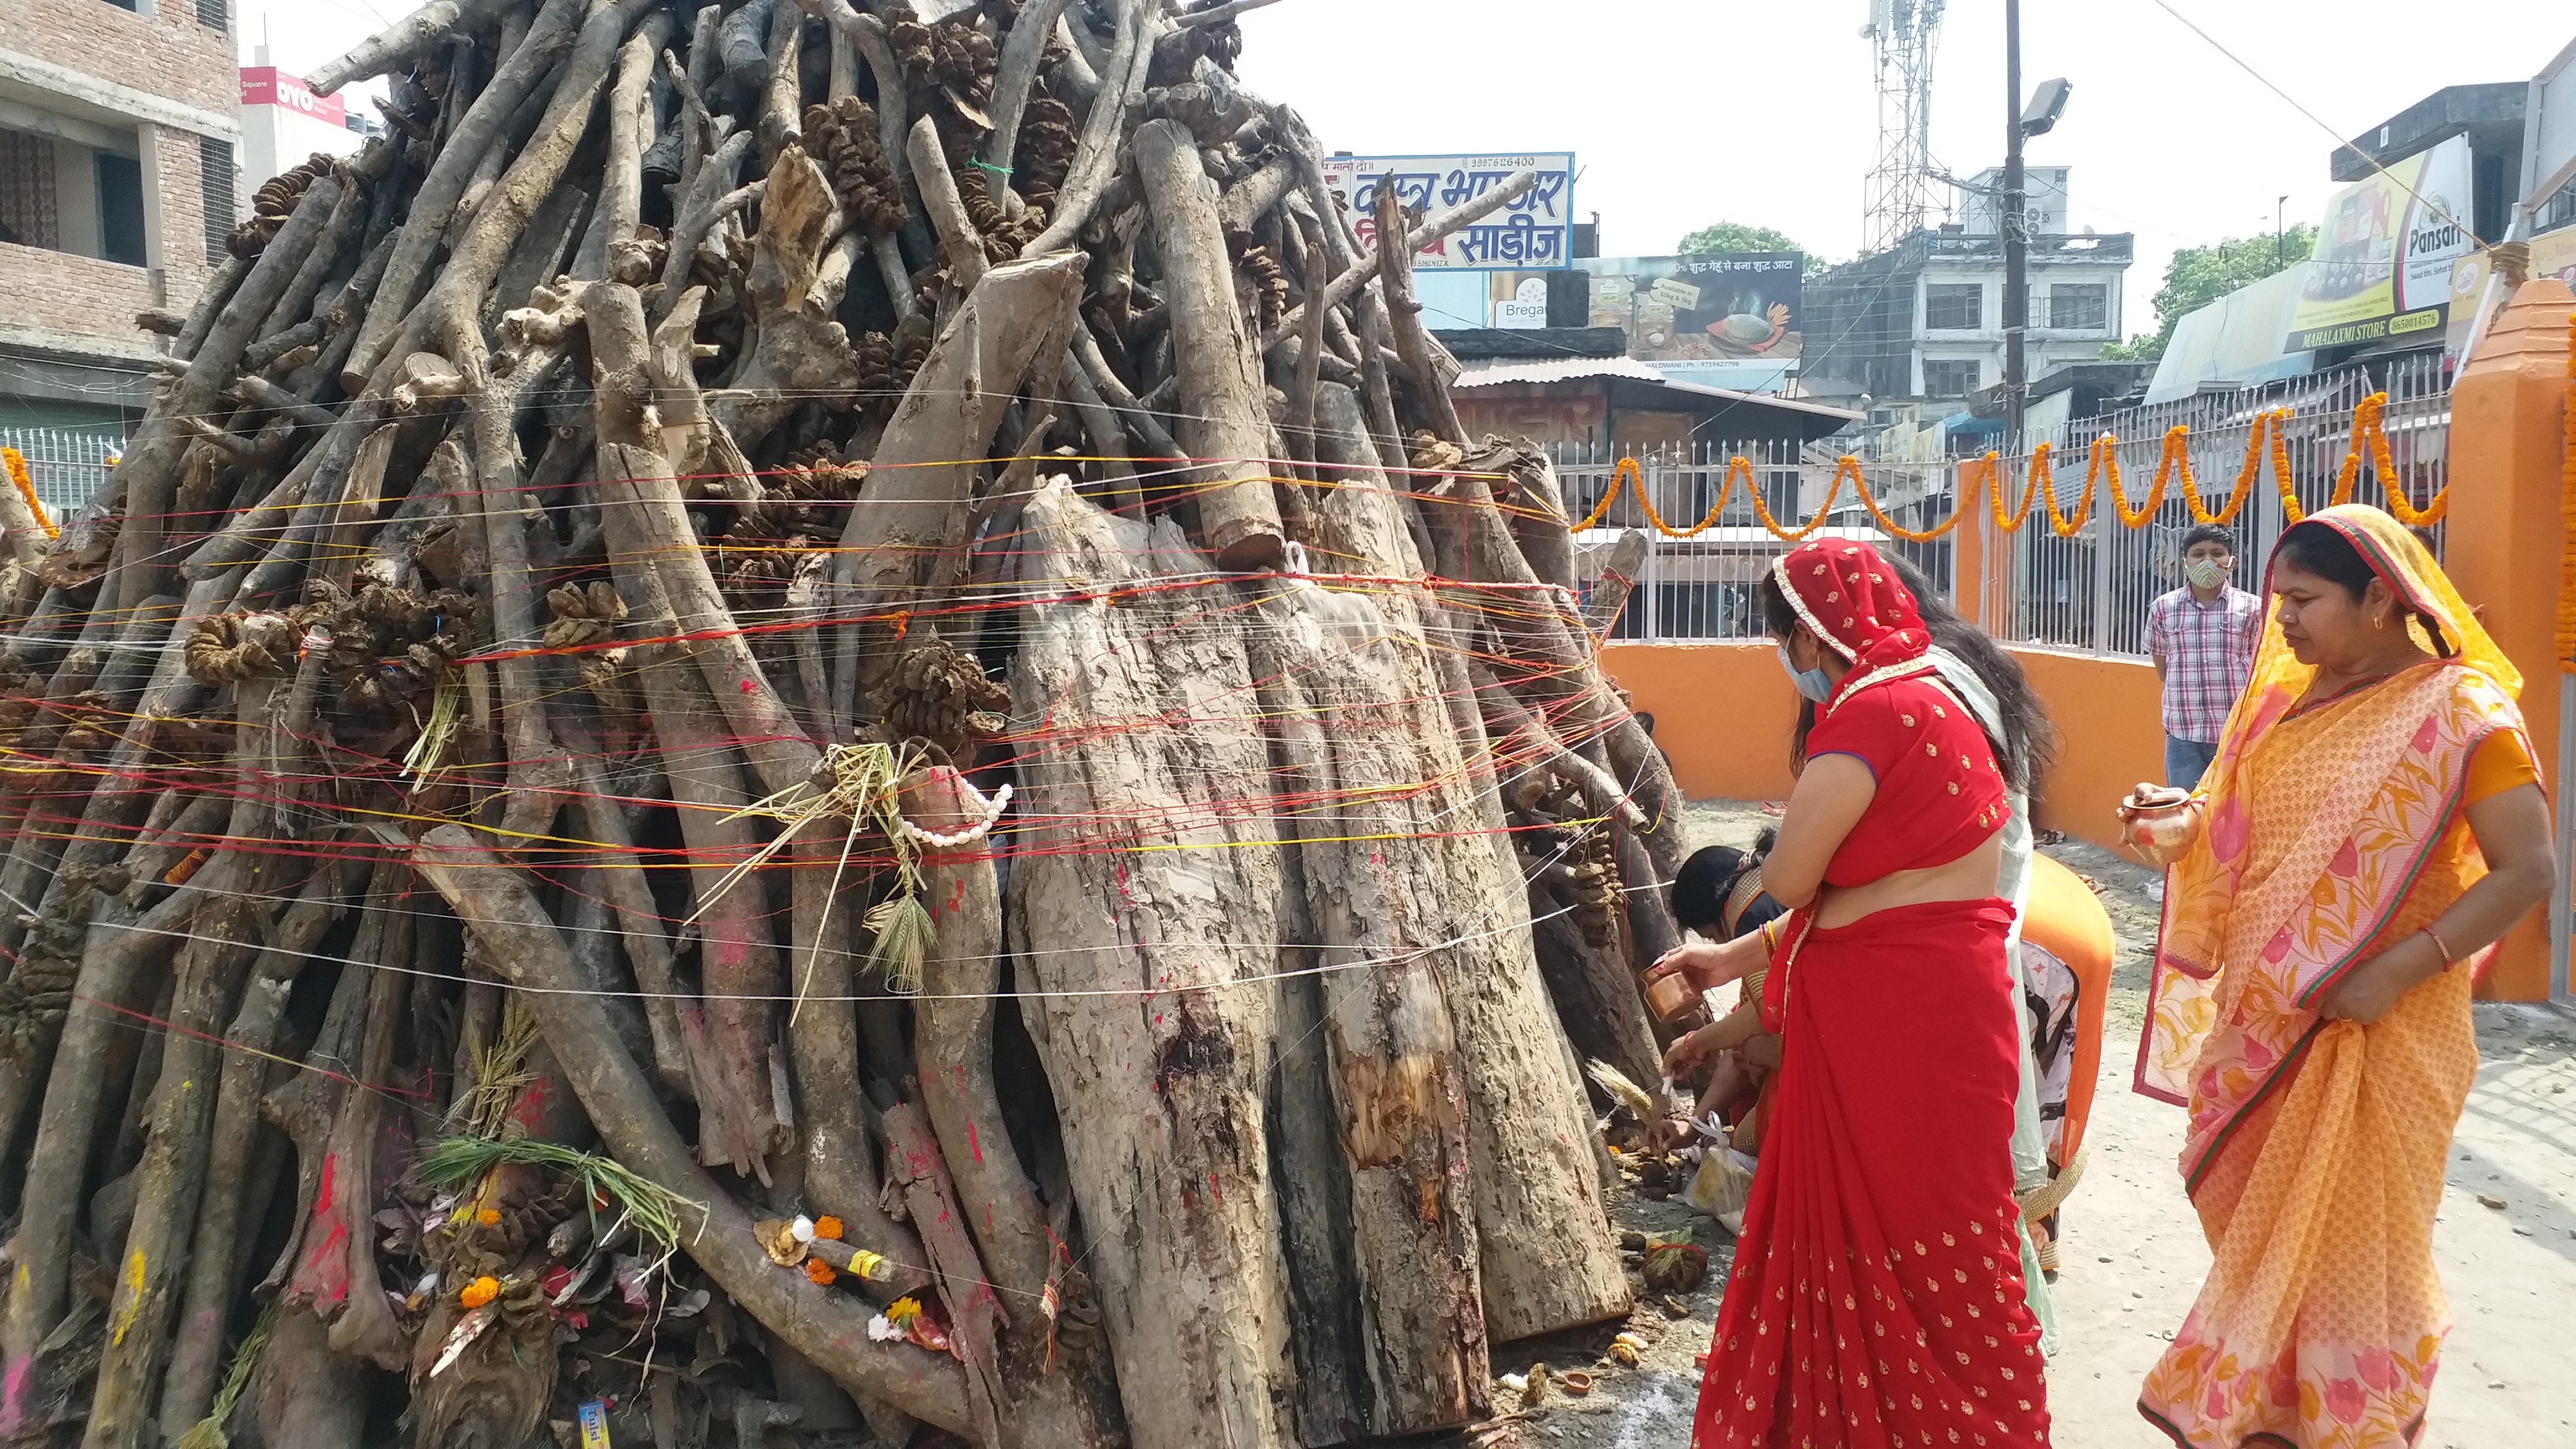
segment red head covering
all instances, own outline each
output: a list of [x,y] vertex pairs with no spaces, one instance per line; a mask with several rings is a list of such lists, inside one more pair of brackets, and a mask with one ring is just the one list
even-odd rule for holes
[[1775,560],[1774,575],[1789,603],[1811,630],[1853,664],[1856,676],[1919,658],[1930,648],[1930,638],[1916,601],[1884,558],[1870,544],[1846,540],[1815,540],[1802,545]]

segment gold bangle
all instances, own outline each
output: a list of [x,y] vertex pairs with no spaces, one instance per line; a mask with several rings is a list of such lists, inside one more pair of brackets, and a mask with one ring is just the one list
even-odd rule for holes
[[2443,960],[2443,969],[2446,973],[2456,965],[2456,956],[2430,924],[2420,928],[2420,933],[2431,939],[2434,943]]

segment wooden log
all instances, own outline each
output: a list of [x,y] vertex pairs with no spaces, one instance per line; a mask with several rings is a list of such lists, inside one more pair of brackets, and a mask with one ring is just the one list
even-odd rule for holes
[[1140,127],[1135,139],[1136,164],[1154,223],[1153,236],[1162,269],[1183,400],[1182,449],[1197,463],[1195,500],[1206,547],[1224,570],[1249,571],[1276,566],[1286,541],[1272,490],[1268,458],[1269,423],[1260,366],[1236,300],[1231,266],[1217,214],[1215,192],[1186,126],[1162,119]]
[[227,1313],[248,1277],[250,1241],[259,1224],[245,1208],[253,1177],[251,1153],[260,1121],[259,1108],[293,984],[321,933],[343,911],[344,867],[319,870],[271,930],[223,1037],[232,1048],[223,1058],[210,1137],[210,1168],[188,1263],[188,1281],[159,1405],[163,1438],[174,1442],[207,1413],[222,1373]]
[[[1433,431],[1446,440],[1464,444],[1465,434],[1448,391],[1449,379],[1438,374],[1433,359],[1432,342],[1420,320],[1421,305],[1414,295],[1411,250],[1382,243],[1376,250],[1383,301],[1392,328],[1394,348],[1405,366],[1415,405],[1424,412]],[[1380,238],[1408,236],[1397,188],[1381,186],[1377,194],[1376,228]]]
[[392,244],[373,294],[360,319],[340,374],[343,386],[354,395],[392,347],[426,281],[428,270],[479,164],[501,154],[498,144],[513,113],[531,96],[572,41],[583,11],[579,0],[544,0],[524,38],[479,92],[413,192],[406,222],[392,234]]
[[1057,1100],[1075,1198],[1091,1240],[1075,1247],[1093,1266],[1136,1449],[1278,1446],[1294,1441],[1278,1395],[1288,1363],[1286,1293],[1263,1108],[1275,1030],[1279,858],[1267,813],[1230,804],[1268,765],[1256,731],[1222,714],[1251,708],[1250,682],[1233,616],[1157,586],[1167,570],[1192,574],[1209,568],[1172,523],[1117,519],[1050,479],[1023,512],[1023,577],[1047,580],[1052,596],[1030,605],[1012,677],[1015,717],[1054,730],[1057,744],[1022,763],[1030,841],[1009,880],[1015,938],[1029,942],[1021,1005]]
[[[1483,219],[1529,191],[1537,180],[1536,170],[1522,170],[1478,196],[1431,217],[1405,235],[1410,256]],[[1381,273],[1381,262],[1375,252],[1347,265],[1322,286],[1320,293],[1326,309],[1342,307]],[[1306,324],[1308,304],[1302,303],[1286,311],[1264,346],[1271,349],[1298,335]],[[1228,208],[1233,209],[1233,197],[1229,194]],[[1294,165],[1293,160],[1273,164]]]
[[1146,0],[1111,0],[1116,21],[1116,43],[1102,72],[1102,86],[1086,115],[1069,175],[1060,188],[1047,228],[1023,249],[1023,256],[1041,256],[1074,243],[1120,161],[1121,141],[1134,123],[1125,113],[1130,103],[1141,97],[1153,58],[1154,42],[1163,31],[1159,7]]
[[[1372,1438],[1428,1432],[1465,1423],[1486,1413],[1490,1372],[1477,1269],[1476,1222],[1468,1182],[1467,1105],[1438,953],[1484,954],[1485,942],[1454,943],[1444,899],[1473,892],[1480,882],[1440,878],[1458,857],[1490,877],[1494,856],[1471,837],[1451,838],[1445,851],[1386,853],[1382,841],[1412,833],[1448,800],[1420,783],[1438,777],[1437,756],[1456,757],[1426,660],[1360,597],[1300,584],[1261,600],[1245,645],[1265,717],[1276,722],[1275,759],[1285,828],[1300,843],[1294,860],[1316,958],[1335,1122],[1343,1150],[1360,1310],[1356,1364],[1367,1386],[1359,1424]],[[1436,721],[1428,739],[1416,732],[1424,710]]]
[[602,1006],[582,989],[556,928],[515,871],[477,845],[464,829],[449,824],[429,831],[412,851],[413,863],[483,943],[490,961],[519,987],[583,1108],[619,1160],[684,1200],[683,1248],[717,1285],[764,1325],[850,1391],[879,1398],[920,1420],[960,1433],[970,1427],[958,1364],[905,1345],[870,1342],[862,1300],[777,1268],[757,1243],[749,1215],[701,1168],[658,1107],[640,1069],[618,1043]]
[[[1372,582],[1423,574],[1397,495],[1376,470],[1360,467],[1329,474],[1311,521],[1319,549],[1372,581],[1338,597],[1352,651],[1390,670],[1370,709],[1353,708],[1372,727],[1334,730],[1338,767],[1355,773],[1361,789],[1384,782],[1369,804],[1386,814],[1356,835],[1388,830],[1408,837],[1407,848],[1384,862],[1402,890],[1368,870],[1389,905],[1353,912],[1352,920],[1370,931],[1401,931],[1372,954],[1424,943],[1451,1021],[1467,1108],[1468,1181],[1475,1218],[1487,1331],[1496,1343],[1602,1320],[1626,1312],[1631,1300],[1591,1157],[1591,1119],[1538,969],[1519,887],[1502,837],[1458,833],[1477,812],[1470,760],[1459,755],[1429,628],[1435,606],[1426,592]],[[1346,389],[1319,387],[1319,425],[1339,459],[1366,458],[1358,400]],[[1371,771],[1387,768],[1414,787],[1411,795]]]
[[1649,554],[1651,543],[1643,531],[1634,529],[1624,531],[1602,558],[1598,578],[1583,607],[1583,625],[1588,634],[1597,638],[1606,637],[1624,610]]
[[949,319],[896,411],[873,458],[867,506],[851,510],[832,569],[843,617],[861,622],[842,625],[834,665],[835,706],[856,719],[863,694],[869,694],[896,656],[892,646],[911,625],[907,610],[930,588],[944,585],[958,573],[971,539],[966,531],[976,469],[1003,418],[1004,402],[1038,364],[1049,336],[1058,338],[1059,352],[1045,356],[1046,367],[1059,357],[1064,320],[1073,314],[1081,289],[1081,258],[1073,253],[995,266]]
[[510,0],[433,0],[343,54],[317,66],[304,82],[315,95],[328,96],[352,81],[385,74],[427,50],[451,33],[472,33],[509,6]]

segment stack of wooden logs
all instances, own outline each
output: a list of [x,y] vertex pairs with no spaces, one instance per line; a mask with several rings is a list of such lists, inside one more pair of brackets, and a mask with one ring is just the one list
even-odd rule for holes
[[[844,0],[437,0],[310,78],[316,91],[388,76],[387,137],[272,180],[192,315],[142,319],[170,335],[166,382],[105,491],[49,542],[29,503],[8,497],[0,686],[0,1201],[8,1236],[0,1444],[572,1444],[587,1412],[620,1444],[912,1443],[943,1429],[987,1445],[1323,1445],[1465,1425],[1491,1414],[1489,1344],[1621,1316],[1630,1305],[1577,1053],[1656,1075],[1633,970],[1668,944],[1679,803],[1660,757],[1595,670],[1554,474],[1530,447],[1462,435],[1401,245],[1364,249],[1302,122],[1233,79],[1241,0],[984,0],[931,15]],[[1510,202],[1524,176],[1442,216],[1379,209],[1373,234],[1425,244]]]

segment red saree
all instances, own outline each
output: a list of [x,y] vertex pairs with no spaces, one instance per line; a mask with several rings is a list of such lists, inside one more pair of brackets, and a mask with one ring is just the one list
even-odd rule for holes
[[1732,1275],[1726,1287],[1694,1428],[1693,1449],[1774,1446],[2045,1445],[2049,1431],[2038,1330],[2021,1285],[2008,1140],[2018,1071],[2003,945],[2012,912],[2003,900],[1925,904],[1876,912],[1842,929],[1807,931],[1787,972],[1775,968],[1787,1046]]
[[[2020,1062],[2012,981],[2004,953],[2012,906],[1994,898],[1889,907],[1828,930],[1800,911],[1763,984],[1764,1025],[1783,1037],[1783,1062],[1769,1089],[1763,1144],[1694,1422],[1693,1449],[2045,1445],[2049,1436],[2039,1330],[2023,1286],[2010,1142]],[[1809,759],[1849,753],[1868,766],[1877,790],[1824,872],[1828,886],[1850,886],[1958,859],[1994,833],[2007,810],[2004,782],[1973,714],[1931,678],[1915,603],[1868,546],[1839,541],[1803,546],[1774,563],[1775,580],[1803,623],[1855,663],[1824,704],[1808,741]]]

